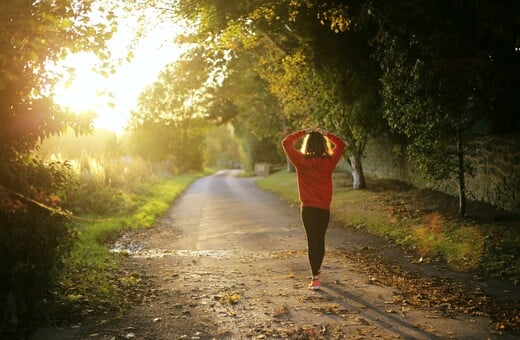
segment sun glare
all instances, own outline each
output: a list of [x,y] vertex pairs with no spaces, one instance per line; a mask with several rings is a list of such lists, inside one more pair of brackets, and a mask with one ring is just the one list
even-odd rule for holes
[[[71,79],[64,79],[56,88],[54,95],[56,103],[79,114],[86,112],[94,112],[96,117],[93,123],[95,128],[106,129],[119,133],[123,132],[129,120],[130,113],[136,106],[137,98],[144,88],[155,80],[158,74],[165,65],[178,59],[185,48],[174,43],[172,38],[181,32],[183,28],[174,22],[166,22],[155,26],[154,30],[136,44],[129,48],[137,30],[135,20],[120,26],[118,31],[109,43],[109,47],[115,64],[115,72],[106,78],[95,71],[96,65],[101,63],[93,53],[80,53],[71,55],[58,66],[61,67],[74,69]],[[131,49],[133,57],[130,61],[126,61],[126,56]]]
[[78,113],[91,110],[96,111],[101,108],[97,106],[102,102],[104,89],[102,88],[105,80],[102,76],[94,71],[95,65],[98,60],[93,54],[81,53],[69,56],[60,66],[66,66],[74,69],[74,73],[71,75],[71,79],[60,83],[55,92],[54,98],[57,103],[61,105],[69,108],[73,111]]

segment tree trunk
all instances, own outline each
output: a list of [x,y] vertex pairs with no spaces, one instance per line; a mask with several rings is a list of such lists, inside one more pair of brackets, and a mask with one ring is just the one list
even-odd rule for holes
[[293,165],[290,161],[289,158],[286,158],[287,165],[286,166],[287,172],[292,173],[290,172],[295,172],[295,169]]
[[464,217],[466,213],[466,203],[465,180],[465,176],[464,155],[464,151],[463,146],[459,132],[457,135],[457,147],[458,165],[458,169],[457,173],[459,190],[459,213],[460,217]]
[[183,170],[181,171],[185,171],[190,167],[188,161],[188,134],[189,122],[185,121],[182,125],[182,134],[183,132],[182,141],[182,149],[181,153],[182,157],[181,160],[182,164],[177,165]]
[[360,155],[357,153],[349,157],[352,170],[353,185],[353,189],[355,190],[364,189],[366,188],[366,183],[363,171]]
[[251,143],[248,136],[243,136],[239,138],[242,142],[242,152],[240,157],[242,165],[243,170],[247,172],[253,172],[254,170],[254,162],[251,149],[252,149],[251,144]]

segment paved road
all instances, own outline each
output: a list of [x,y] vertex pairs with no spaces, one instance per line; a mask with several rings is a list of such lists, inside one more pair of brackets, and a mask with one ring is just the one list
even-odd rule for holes
[[306,290],[310,275],[306,253],[306,242],[299,216],[299,208],[280,200],[276,195],[258,189],[253,178],[237,178],[238,171],[222,171],[195,181],[176,201],[167,215],[156,228],[135,235],[127,242],[132,253],[127,262],[126,269],[128,273],[136,273],[149,288],[143,295],[142,302],[121,315],[99,315],[75,329],[71,338],[108,339],[262,339],[270,338],[333,339],[369,339],[376,338],[433,339],[442,338],[471,339],[506,339],[514,337],[496,335],[488,318],[442,312],[433,308],[427,309],[398,300],[399,288],[386,286],[370,277],[363,269],[364,261],[348,256],[348,248],[375,248],[375,252],[386,251],[384,246],[368,245],[362,236],[340,226],[331,225],[327,235],[327,250],[323,271],[323,290],[318,292]]
[[[165,248],[178,256],[197,256],[197,268],[207,276],[189,286],[206,291],[213,291],[214,296],[225,290],[237,290],[243,298],[241,303],[233,308],[240,317],[229,320],[224,312],[215,305],[204,312],[220,315],[217,323],[220,330],[233,337],[238,337],[247,329],[247,336],[272,335],[278,334],[267,327],[274,319],[287,329],[305,327],[318,334],[326,328],[329,336],[369,338],[373,336],[415,338],[485,338],[494,336],[488,319],[458,315],[442,316],[436,311],[424,311],[408,306],[403,307],[392,303],[395,296],[393,288],[374,283],[357,269],[357,264],[343,256],[341,248],[356,246],[356,235],[350,234],[343,228],[330,228],[327,239],[328,249],[324,265],[324,290],[316,294],[305,289],[310,275],[305,254],[306,242],[297,206],[291,206],[273,194],[259,189],[254,182],[255,178],[237,178],[238,171],[222,171],[194,182],[173,206],[163,227],[149,239],[147,248]],[[222,280],[221,276],[232,276],[231,281]],[[188,270],[184,278],[191,280]],[[269,284],[273,291],[266,289]]]
[[[254,183],[255,178],[238,178],[239,170],[232,171],[221,171],[212,176],[205,177],[193,183],[177,202],[169,213],[170,223],[180,230],[180,236],[171,246],[177,249],[204,250],[227,250],[258,251],[289,250],[295,246],[301,247],[305,245],[292,242],[294,238],[302,239],[304,236],[299,225],[300,221],[297,209],[292,208],[268,192],[259,189]],[[162,238],[159,242],[164,245]]]

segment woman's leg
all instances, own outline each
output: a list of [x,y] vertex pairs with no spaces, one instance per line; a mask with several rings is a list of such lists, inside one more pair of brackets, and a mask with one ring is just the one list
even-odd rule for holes
[[311,207],[302,207],[301,214],[303,224],[307,235],[308,251],[308,256],[313,276],[317,276],[321,267],[323,261],[325,250],[325,236],[330,217],[330,210]]

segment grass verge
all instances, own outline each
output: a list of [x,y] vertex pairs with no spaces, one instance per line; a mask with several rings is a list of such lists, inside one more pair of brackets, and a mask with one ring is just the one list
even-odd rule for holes
[[[345,173],[335,173],[333,178],[335,187],[331,212],[334,219],[350,227],[366,230],[371,233],[388,238],[391,241],[415,250],[423,261],[441,259],[457,270],[462,271],[478,270],[484,275],[511,279],[518,283],[520,279],[520,220],[516,215],[496,220],[503,213],[477,203],[472,203],[468,210],[468,218],[462,219],[457,217],[455,198],[442,194],[414,189],[401,183],[381,180],[368,180],[368,190],[353,190],[350,177]],[[298,202],[298,197],[295,174],[282,171],[258,180],[259,187],[275,192],[290,202]]]
[[60,306],[68,310],[94,311],[90,308],[112,308],[125,301],[126,288],[140,279],[134,275],[117,273],[121,256],[110,251],[111,243],[123,232],[152,227],[158,219],[164,215],[174,200],[199,175],[186,175],[152,180],[134,187],[132,192],[124,193],[125,199],[131,202],[129,210],[113,216],[90,216],[76,220],[76,228],[78,232],[77,241],[62,273],[56,294]]

